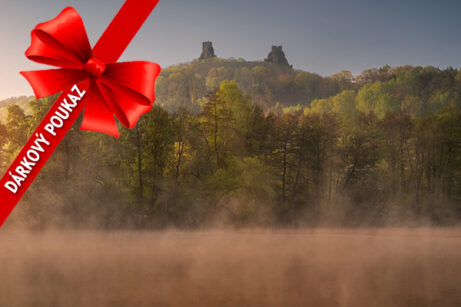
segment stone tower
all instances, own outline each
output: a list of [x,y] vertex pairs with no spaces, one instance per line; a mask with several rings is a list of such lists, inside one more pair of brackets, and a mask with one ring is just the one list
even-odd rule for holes
[[281,65],[290,66],[282,49],[282,46],[272,46],[272,50],[271,51],[268,55],[266,59],[264,61],[272,63]]
[[208,41],[202,43],[202,55],[201,53],[200,58],[201,60],[205,59],[208,59],[216,57],[213,46],[212,47],[212,42]]

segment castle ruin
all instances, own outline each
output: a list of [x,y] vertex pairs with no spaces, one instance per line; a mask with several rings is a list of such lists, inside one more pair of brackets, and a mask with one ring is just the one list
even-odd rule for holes
[[212,47],[212,42],[208,41],[202,43],[202,52],[200,56],[200,60],[214,58],[216,57],[213,46]]
[[[272,50],[264,60],[266,62],[279,65],[285,66],[292,67],[288,62],[284,52],[283,53],[282,46],[272,46]],[[199,58],[201,60],[211,59],[216,57],[216,55],[214,51],[213,45],[211,41],[206,41],[202,43],[202,52]]]
[[281,65],[290,66],[282,49],[282,46],[272,46],[272,50],[271,51],[268,55],[266,59],[263,61]]

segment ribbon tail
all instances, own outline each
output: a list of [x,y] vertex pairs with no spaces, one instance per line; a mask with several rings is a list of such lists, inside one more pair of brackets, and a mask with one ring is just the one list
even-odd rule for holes
[[158,4],[159,0],[126,0],[124,4],[95,45],[93,51],[95,57],[106,63],[113,63],[117,61],[130,42],[136,34],[157,4]]
[[[42,120],[25,145],[18,154],[14,161],[0,180],[0,227],[32,183],[40,171],[79,116],[84,106],[84,101],[86,98],[86,94],[79,100],[73,108],[72,112],[69,112],[69,117],[63,121],[63,125],[58,129],[54,129],[54,134],[51,134],[46,128],[51,121],[51,118],[56,116],[56,112],[62,112],[62,103],[72,95],[78,94],[73,89],[65,89]],[[32,147],[37,146],[37,136],[40,134],[43,141],[48,140],[48,143],[40,143],[43,147],[44,151],[36,151],[39,155],[39,159],[33,163],[28,163],[30,168],[22,183],[14,193],[5,186],[11,179],[10,173],[16,173],[19,167],[24,167],[23,162],[29,160],[28,155]],[[77,88],[82,92],[88,91],[88,80],[77,84]]]
[[49,96],[62,91],[73,86],[75,84],[88,78],[88,75],[84,72],[80,70],[64,68],[62,69],[55,69],[34,71],[30,71],[20,72],[27,80],[30,84],[32,88],[37,99]]
[[90,85],[87,96],[87,100],[83,118],[82,124],[80,129],[105,133],[113,136],[117,139],[119,136],[117,125],[114,117],[112,112],[107,105],[98,87],[94,81],[89,84]]

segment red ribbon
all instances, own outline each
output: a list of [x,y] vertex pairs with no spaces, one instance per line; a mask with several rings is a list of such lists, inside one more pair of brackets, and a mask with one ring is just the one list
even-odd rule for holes
[[141,115],[151,110],[155,98],[154,89],[155,80],[160,72],[159,64],[144,61],[116,63],[123,52],[156,5],[159,0],[127,0],[92,50],[81,18],[74,8],[66,8],[54,19],[36,26],[32,32],[31,46],[26,52],[26,56],[33,61],[54,66],[60,68],[46,70],[22,72],[31,85],[37,98],[45,97],[58,92],[62,93],[16,158],[0,181],[0,226],[2,225],[78,117],[85,108],[81,129],[102,132],[119,137],[114,114],[125,127],[133,128]]
[[31,85],[37,98],[45,97],[64,90],[79,82],[89,79],[89,86],[81,129],[102,132],[118,137],[117,126],[113,114],[118,118],[123,125],[129,128],[133,128],[140,116],[151,110],[155,98],[154,89],[154,83],[160,71],[160,65],[143,61],[119,63],[105,63],[93,55],[81,17],[75,9],[70,7],[63,10],[59,16],[47,22],[38,25],[32,32],[32,42],[25,55],[31,60],[40,63],[61,67],[60,69],[21,72]]

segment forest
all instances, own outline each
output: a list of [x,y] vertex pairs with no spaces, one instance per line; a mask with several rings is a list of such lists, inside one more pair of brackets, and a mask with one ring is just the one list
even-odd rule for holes
[[[410,66],[370,69],[355,77],[345,70],[328,78],[290,68],[217,59],[168,68],[161,74],[156,88],[157,100],[151,112],[143,116],[134,129],[119,127],[120,138],[80,130],[77,122],[29,190],[11,218],[13,222],[23,221],[35,225],[47,224],[84,226],[162,228],[171,226],[189,228],[218,225],[245,226],[305,225],[374,226],[419,223],[446,225],[457,223],[461,217],[461,71],[453,68],[415,67]],[[26,108],[13,103],[7,106],[0,129],[0,170],[4,172],[58,96],[38,100],[30,99]]]

